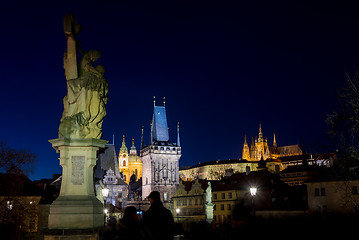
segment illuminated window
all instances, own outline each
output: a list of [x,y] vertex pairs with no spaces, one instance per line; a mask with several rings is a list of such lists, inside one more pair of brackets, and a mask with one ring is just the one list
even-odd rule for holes
[[123,164],[123,166],[126,166],[126,161],[124,159]]

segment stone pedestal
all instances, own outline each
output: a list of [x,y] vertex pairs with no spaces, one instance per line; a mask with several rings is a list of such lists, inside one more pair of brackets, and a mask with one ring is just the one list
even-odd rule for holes
[[213,220],[213,212],[214,204],[212,203],[209,203],[205,204],[205,209],[206,219],[208,223],[211,223]]
[[100,148],[104,148],[107,141],[98,139],[54,139],[49,141],[60,156],[60,164],[63,168],[61,189],[59,196],[50,207],[48,229],[90,229],[102,227],[104,223],[103,205],[95,196],[93,180],[93,169],[96,163],[97,157],[97,153]]

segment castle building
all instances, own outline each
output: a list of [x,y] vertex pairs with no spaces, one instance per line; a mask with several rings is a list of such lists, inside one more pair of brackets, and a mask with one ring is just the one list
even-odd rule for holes
[[251,146],[249,146],[245,135],[244,142],[242,153],[242,159],[250,161],[258,161],[262,159],[277,159],[282,157],[298,155],[302,155],[302,151],[298,144],[278,147],[276,140],[275,132],[273,139],[273,146],[269,146],[266,136],[264,139],[261,125],[260,123],[259,129],[259,133],[258,138],[256,136],[255,141],[252,136]]
[[132,145],[129,153],[125,142],[125,137],[123,134],[123,139],[118,158],[119,166],[119,171],[122,172],[124,181],[128,184],[129,184],[131,176],[135,174],[137,178],[141,178],[142,176],[142,162],[141,157],[137,155],[137,151],[135,146],[134,145],[134,139],[132,139]]
[[151,126],[150,143],[148,146],[143,146],[140,153],[142,160],[142,198],[144,199],[149,195],[151,191],[159,191],[161,195],[161,199],[165,202],[169,201],[176,191],[176,187],[179,183],[179,160],[181,156],[181,149],[179,139],[179,126],[177,126],[177,143],[170,143],[166,112],[165,106],[165,102],[163,102],[163,106],[156,106],[156,102],[154,99],[154,108],[152,122]]

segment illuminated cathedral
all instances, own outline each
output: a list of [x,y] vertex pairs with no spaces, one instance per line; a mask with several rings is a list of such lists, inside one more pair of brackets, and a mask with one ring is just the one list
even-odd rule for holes
[[268,145],[267,136],[264,139],[261,125],[260,123],[259,129],[259,133],[258,137],[252,138],[251,144],[250,148],[247,142],[246,135],[244,138],[244,143],[242,153],[242,159],[250,161],[258,161],[262,159],[266,160],[267,159],[276,159],[282,157],[298,155],[302,155],[302,151],[298,144],[294,145],[282,146],[280,147],[277,145],[275,132],[273,138],[273,145],[271,146]]

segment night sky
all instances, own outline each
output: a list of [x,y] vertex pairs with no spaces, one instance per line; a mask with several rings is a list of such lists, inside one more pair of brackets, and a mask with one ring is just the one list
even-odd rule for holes
[[103,127],[104,138],[111,141],[114,134],[117,152],[125,133],[128,149],[134,136],[138,151],[140,146],[141,126],[145,126],[145,143],[149,142],[149,129],[153,108],[153,95],[160,105],[165,96],[171,142],[176,142],[176,123],[180,121],[182,151],[181,166],[219,159],[233,159],[241,157],[244,134],[249,138],[258,134],[258,127],[261,122],[264,134],[272,145],[274,131],[279,146],[301,143],[303,138],[307,151],[318,152],[335,150],[327,136],[326,115],[337,108],[337,93],[345,84],[345,72],[352,73],[359,65],[359,16],[356,5],[330,5],[324,0],[322,4],[302,1],[186,1],[150,1],[122,0],[118,1],[10,1],[2,3],[0,16],[1,28],[1,95],[0,138],[14,148],[29,149],[39,157],[34,174],[30,175],[30,179],[51,178],[53,173],[61,173],[58,157],[47,140],[57,138],[57,131],[63,110],[62,99],[66,94],[66,83],[63,66],[63,53],[67,49],[62,23],[65,13],[70,12],[84,28],[79,37],[84,50],[97,49],[103,54],[97,63],[105,66],[109,89],[109,101]]

